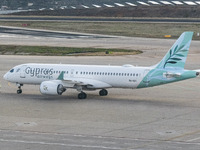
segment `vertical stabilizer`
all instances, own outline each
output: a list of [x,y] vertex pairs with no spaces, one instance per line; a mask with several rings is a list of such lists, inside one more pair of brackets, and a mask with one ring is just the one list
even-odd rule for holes
[[156,68],[163,69],[167,68],[171,68],[184,69],[185,64],[187,56],[189,49],[193,34],[193,32],[185,32],[181,34],[181,35],[168,52],[165,56],[156,66]]

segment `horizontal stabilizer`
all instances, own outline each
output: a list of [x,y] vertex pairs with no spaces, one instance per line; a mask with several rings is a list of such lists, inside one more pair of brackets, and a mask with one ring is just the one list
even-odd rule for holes
[[181,73],[177,73],[165,72],[164,74],[163,72],[163,77],[168,78],[177,78],[181,77]]

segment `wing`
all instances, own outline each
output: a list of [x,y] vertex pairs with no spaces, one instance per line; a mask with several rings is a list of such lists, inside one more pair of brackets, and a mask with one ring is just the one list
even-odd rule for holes
[[86,86],[87,88],[96,89],[104,88],[108,88],[112,87],[110,84],[100,81],[92,79],[80,78],[67,78],[63,80],[64,83],[69,84],[75,86]]
[[64,84],[64,86],[69,87],[82,86],[86,86],[87,88],[94,89],[109,88],[113,87],[109,84],[98,80],[93,79],[81,78],[73,78],[65,77],[64,72],[61,72],[61,73],[57,79],[57,80],[61,80]]

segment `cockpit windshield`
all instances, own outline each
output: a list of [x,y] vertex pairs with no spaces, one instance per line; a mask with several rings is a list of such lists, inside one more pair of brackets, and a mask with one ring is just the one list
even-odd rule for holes
[[14,69],[12,69],[11,68],[10,73],[13,73],[14,71]]
[[16,72],[19,72],[20,70],[20,68],[18,68]]

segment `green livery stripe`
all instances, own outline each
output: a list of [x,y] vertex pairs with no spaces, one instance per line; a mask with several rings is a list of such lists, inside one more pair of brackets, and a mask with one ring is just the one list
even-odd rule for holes
[[[160,69],[152,69],[143,79],[140,83],[137,88],[142,88],[155,86],[165,84],[179,81],[188,79],[193,78],[194,78],[198,75],[196,75],[196,71],[181,70],[177,72],[177,71],[175,72],[170,70]],[[178,77],[166,77],[165,74],[167,73],[177,73],[175,74],[179,73],[181,75]]]

